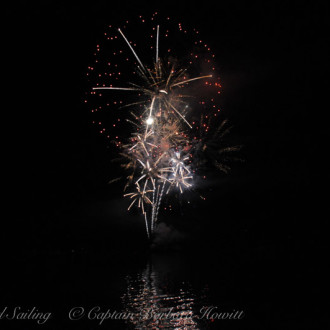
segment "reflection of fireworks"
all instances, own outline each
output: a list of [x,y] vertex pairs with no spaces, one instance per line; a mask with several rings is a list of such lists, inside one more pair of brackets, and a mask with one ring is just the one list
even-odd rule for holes
[[171,293],[165,286],[163,281],[160,281],[159,274],[154,270],[152,265],[148,264],[147,268],[140,274],[134,277],[127,277],[127,290],[121,298],[125,308],[124,313],[131,316],[129,320],[128,327],[132,324],[135,329],[192,329],[198,329],[196,309],[199,302],[195,302],[196,294],[188,287],[180,288],[179,292]]
[[[109,62],[103,63],[109,67],[114,66],[116,71],[108,71],[101,73],[95,73],[101,64],[99,58],[95,62],[95,67],[89,67],[89,76],[97,74],[98,80],[93,87],[92,95],[106,97],[110,94],[126,93],[128,102],[118,101],[112,101],[114,105],[118,104],[122,108],[128,107],[133,110],[124,112],[131,114],[132,118],[124,119],[134,127],[127,141],[122,142],[119,138],[121,131],[115,137],[114,142],[123,157],[122,166],[128,173],[125,189],[130,190],[123,195],[131,200],[128,209],[135,205],[140,208],[145,219],[148,237],[152,236],[158,217],[159,209],[164,196],[173,191],[181,193],[192,188],[194,178],[205,163],[211,160],[218,169],[226,172],[230,169],[222,160],[225,153],[235,151],[238,147],[222,148],[221,139],[228,130],[223,123],[212,132],[212,120],[220,110],[215,103],[215,98],[219,93],[220,84],[214,76],[215,68],[211,66],[212,55],[208,46],[200,40],[194,45],[202,45],[207,51],[207,55],[203,59],[203,69],[194,67],[192,59],[199,59],[199,54],[190,53],[190,59],[183,65],[169,56],[171,49],[167,49],[167,55],[161,58],[159,54],[161,39],[168,38],[168,29],[163,35],[159,24],[155,24],[156,13],[151,17],[153,34],[151,36],[153,43],[150,47],[154,53],[154,59],[152,65],[144,64],[135,51],[136,46],[127,39],[126,32],[127,26],[109,33],[105,33],[107,40],[121,40],[127,47],[134,61],[133,72],[137,82],[127,82],[131,80],[120,79],[123,73],[117,70],[119,61],[113,63]],[[196,108],[203,110],[208,107],[208,115],[203,115],[201,120],[194,120]],[[202,97],[207,87],[212,89],[213,95],[208,103]],[[113,56],[122,55],[126,62],[129,62],[129,56],[125,57],[123,50],[113,51]],[[186,35],[187,31],[178,23],[179,31]],[[100,120],[101,128],[100,132],[106,136],[106,130]],[[120,117],[116,123],[111,125],[114,130],[120,122]],[[103,107],[99,106],[91,110],[96,113]],[[96,55],[101,50],[98,44]],[[116,85],[122,80],[124,85]],[[211,74],[202,74],[206,70]],[[139,17],[144,24],[144,19]],[[194,30],[197,36],[198,31]],[[135,97],[134,101],[130,100]]]

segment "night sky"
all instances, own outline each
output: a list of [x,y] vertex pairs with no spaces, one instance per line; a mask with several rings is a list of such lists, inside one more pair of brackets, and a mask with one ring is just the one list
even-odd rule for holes
[[[180,249],[192,249],[198,259],[207,253],[216,259],[226,255],[242,264],[253,264],[260,283],[255,296],[269,303],[277,295],[282,298],[281,316],[285,321],[282,326],[299,324],[302,330],[305,324],[317,326],[319,318],[312,322],[318,311],[316,305],[310,306],[310,319],[300,319],[298,304],[308,291],[315,299],[321,289],[312,279],[320,271],[322,264],[317,258],[327,245],[321,237],[321,228],[325,222],[320,206],[327,198],[321,196],[314,202],[326,177],[321,174],[326,129],[322,118],[318,94],[324,90],[328,37],[322,33],[327,27],[328,4],[320,2],[250,2],[218,1],[215,6],[210,2],[168,2],[151,8],[145,2],[77,1],[47,1],[15,1],[5,11],[5,37],[2,41],[5,94],[2,111],[5,134],[3,141],[9,154],[1,160],[9,167],[3,173],[4,180],[9,180],[5,203],[9,210],[1,219],[2,255],[9,288],[23,277],[35,276],[26,260],[43,260],[54,256],[68,256],[73,250],[101,254],[143,254],[148,250],[143,224],[130,217],[122,201],[120,185],[109,185],[112,155],[104,140],[91,125],[91,117],[83,102],[86,87],[85,74],[98,39],[108,24],[120,24],[122,20],[141,14],[147,16],[157,10],[160,15],[170,16],[197,27],[214,51],[222,80],[222,106],[226,116],[234,126],[232,138],[244,145],[241,154],[245,161],[235,165],[230,175],[220,175],[211,191],[206,192],[207,200],[169,216],[163,215],[164,221],[183,237],[181,243],[168,236],[166,250],[173,244]],[[62,277],[71,271],[64,267]],[[268,297],[261,295],[267,289]]]

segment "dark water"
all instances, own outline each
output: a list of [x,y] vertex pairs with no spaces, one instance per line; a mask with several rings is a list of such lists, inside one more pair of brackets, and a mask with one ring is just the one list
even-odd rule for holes
[[[182,251],[159,251],[139,250],[134,252],[114,255],[88,250],[72,251],[66,254],[50,255],[26,255],[20,260],[15,260],[12,265],[19,263],[19,271],[6,280],[7,286],[2,297],[11,312],[15,306],[19,306],[26,312],[35,307],[40,311],[52,313],[52,317],[41,327],[49,329],[220,329],[244,329],[253,319],[254,329],[262,327],[266,319],[270,322],[269,298],[260,302],[257,297],[260,293],[255,277],[247,268],[244,270],[239,260],[231,260],[224,256],[216,259],[214,254],[200,256],[192,246],[191,251],[187,249]],[[15,325],[26,329],[41,328],[32,320],[7,320],[8,328]],[[273,329],[269,322],[266,329]],[[78,313],[73,317],[73,310]],[[212,310],[207,313],[207,307]],[[270,289],[265,287],[266,292]],[[232,319],[228,319],[231,314]]]

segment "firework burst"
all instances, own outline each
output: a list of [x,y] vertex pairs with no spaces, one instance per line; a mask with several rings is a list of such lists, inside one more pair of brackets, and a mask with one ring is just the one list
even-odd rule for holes
[[[225,172],[229,171],[229,166],[220,160],[223,154],[238,150],[238,147],[222,148],[221,139],[228,131],[225,121],[212,132],[212,120],[220,111],[216,104],[216,98],[220,93],[220,84],[211,60],[214,58],[207,44],[200,40],[194,42],[195,48],[199,46],[206,55],[201,56],[202,52],[190,53],[178,59],[172,53],[171,47],[162,47],[162,40],[168,39],[169,29],[165,27],[162,34],[162,25],[156,23],[157,13],[155,13],[149,22],[152,30],[150,52],[152,61],[148,63],[139,57],[138,50],[145,52],[146,46],[139,50],[137,45],[129,41],[128,20],[122,28],[116,29],[110,27],[110,32],[105,33],[106,40],[116,44],[111,49],[114,61],[104,60],[99,54],[101,46],[97,46],[94,66],[90,66],[87,74],[94,83],[90,94],[98,99],[90,103],[94,104],[93,113],[98,113],[105,107],[99,99],[105,99],[106,109],[113,105],[120,114],[116,122],[111,125],[100,121],[94,123],[100,125],[100,133],[113,141],[121,156],[121,165],[128,173],[123,195],[130,200],[128,210],[135,206],[140,209],[144,218],[148,237],[152,237],[164,196],[175,192],[182,194],[193,187],[194,179],[210,158],[217,168]],[[129,133],[126,138],[118,126],[124,122],[130,125]],[[176,28],[185,36],[188,31],[179,23]],[[124,78],[127,66],[132,68],[131,75]],[[125,94],[125,101],[115,99]],[[193,29],[193,34],[199,38],[199,32]],[[140,24],[147,21],[140,16]],[[202,113],[201,120],[194,119]],[[165,54],[161,56],[161,49],[165,49]],[[125,68],[123,72],[119,71],[122,66]],[[126,53],[121,47],[125,45]],[[180,52],[175,54],[180,57]]]

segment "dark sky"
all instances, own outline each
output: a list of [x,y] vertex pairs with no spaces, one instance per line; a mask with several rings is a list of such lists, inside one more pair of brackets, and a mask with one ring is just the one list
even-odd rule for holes
[[[111,156],[105,144],[90,125],[90,117],[82,102],[85,83],[83,78],[97,40],[106,25],[120,23],[122,19],[142,14],[146,16],[156,10],[161,14],[177,18],[198,27],[216,53],[223,85],[223,107],[234,126],[233,135],[245,146],[242,152],[246,162],[235,167],[233,173],[223,180],[223,185],[215,187],[208,205],[201,208],[210,207],[210,212],[218,212],[218,200],[222,200],[221,211],[224,216],[222,222],[217,221],[214,227],[224,226],[226,233],[234,236],[238,233],[247,241],[257,242],[265,240],[276,249],[281,243],[300,247],[302,234],[308,245],[319,244],[317,230],[309,221],[317,216],[309,198],[319,173],[312,170],[313,158],[323,152],[320,144],[315,145],[315,125],[319,126],[316,138],[322,141],[323,127],[318,121],[320,108],[315,105],[314,95],[321,90],[320,83],[324,78],[327,40],[321,32],[325,29],[328,4],[316,2],[254,2],[218,1],[216,5],[210,3],[166,2],[154,8],[140,2],[92,1],[88,3],[77,1],[50,1],[15,1],[5,11],[5,37],[3,44],[6,93],[8,100],[2,112],[9,118],[3,121],[6,131],[5,142],[9,148],[9,172],[4,174],[10,182],[11,219],[5,223],[17,246],[33,246],[36,241],[45,242],[39,236],[58,234],[76,218],[82,205],[99,202],[91,214],[107,214],[107,200],[118,199],[117,191],[107,185]],[[308,222],[302,221],[302,214],[311,217]],[[18,227],[23,229],[18,234],[14,229]]]

